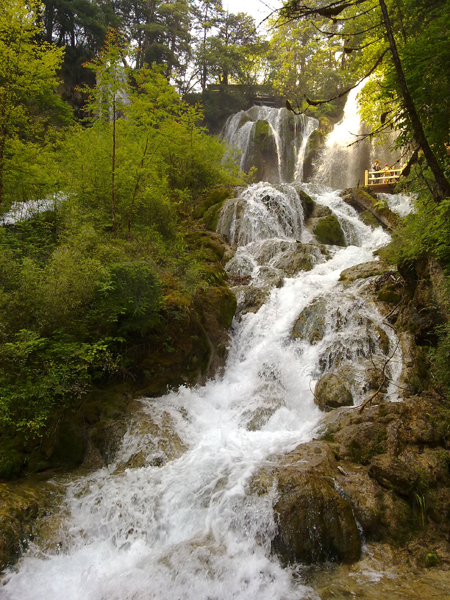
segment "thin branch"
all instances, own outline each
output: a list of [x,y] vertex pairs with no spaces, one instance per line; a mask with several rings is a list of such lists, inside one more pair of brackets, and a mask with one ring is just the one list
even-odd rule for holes
[[399,346],[399,342],[397,342],[396,346],[392,354],[388,358],[385,362],[381,373],[383,377],[382,382],[376,392],[363,403],[358,410],[358,414],[361,414],[365,407],[372,402],[373,399],[378,395],[382,388],[388,378],[385,372],[387,366],[394,356]]
[[[381,55],[377,60],[373,67],[354,85],[344,90],[335,96],[326,100],[322,100],[314,101],[306,97],[306,95],[303,96],[308,105],[312,106],[316,106],[328,103],[332,101],[340,98],[344,96],[359,85],[374,72],[379,65],[380,65],[389,49],[387,47]],[[302,113],[296,112],[292,109],[293,114],[304,114]]]

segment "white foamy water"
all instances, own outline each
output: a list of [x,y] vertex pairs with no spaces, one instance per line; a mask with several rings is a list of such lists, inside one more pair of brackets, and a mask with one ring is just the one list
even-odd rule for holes
[[[284,108],[276,108],[265,106],[254,106],[250,109],[233,115],[226,121],[222,136],[229,145],[240,153],[239,160],[240,169],[247,171],[253,166],[257,166],[264,174],[264,179],[274,183],[302,181],[304,157],[309,136],[317,128],[319,123],[317,119],[300,115],[296,115]],[[267,137],[265,132],[267,126]]]
[[411,195],[403,194],[389,194],[381,193],[377,195],[382,201],[386,202],[390,209],[397,214],[402,217],[406,216],[414,210],[413,201],[412,203],[413,198]]
[[37,217],[41,213],[48,211],[56,211],[67,198],[67,196],[62,194],[56,194],[42,199],[32,200],[25,202],[17,202],[13,203],[9,211],[0,217],[0,225],[11,225],[17,222],[29,220]]
[[[260,496],[252,492],[251,477],[279,453],[285,452],[312,438],[322,414],[314,403],[312,389],[321,374],[339,363],[352,362],[378,350],[367,342],[370,324],[384,329],[394,347],[393,333],[361,291],[361,283],[346,287],[338,281],[341,271],[359,263],[373,260],[372,251],[388,242],[390,237],[380,228],[373,230],[360,222],[354,210],[328,189],[305,187],[317,203],[330,207],[341,222],[349,247],[328,247],[329,257],[318,251],[313,269],[285,279],[283,287],[272,289],[266,303],[255,313],[247,313],[234,326],[232,343],[224,374],[199,388],[182,388],[159,399],[142,399],[142,414],[135,419],[113,464],[68,485],[65,507],[67,513],[53,551],[32,547],[13,571],[6,575],[0,596],[8,600],[296,600],[320,598],[271,554],[271,543],[275,530],[272,504],[276,495]],[[229,223],[241,245],[239,251],[250,263],[257,260],[258,244],[273,243],[274,248],[314,239],[304,228],[301,205],[294,187],[277,188],[259,183],[243,192],[240,211],[235,212]],[[324,338],[317,344],[291,338],[291,329],[300,312],[318,298],[328,306]],[[162,430],[172,443],[158,447]],[[141,455],[141,466],[132,468],[132,458]],[[392,360],[391,378],[398,377],[396,362]],[[141,428],[147,418],[154,424],[149,428]]]

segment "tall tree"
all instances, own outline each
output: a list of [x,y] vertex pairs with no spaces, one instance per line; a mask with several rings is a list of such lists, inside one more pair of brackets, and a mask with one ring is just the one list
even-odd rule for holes
[[208,71],[223,85],[228,85],[230,79],[237,83],[248,84],[257,83],[259,59],[268,47],[265,41],[258,35],[254,19],[249,15],[241,12],[236,14],[225,12],[218,21],[217,33],[209,38],[206,43],[204,56]]
[[207,42],[211,32],[218,24],[223,11],[222,6],[222,0],[193,0],[194,27],[194,32],[197,38],[196,51],[196,64],[202,90],[206,89],[208,78]]
[[64,50],[45,42],[40,44],[36,40],[42,28],[37,24],[40,10],[39,0],[11,0],[0,5],[0,207],[3,201],[4,191],[4,180],[8,167],[8,163],[14,152],[12,143],[16,140],[25,140],[37,141],[45,132],[46,126],[65,109],[55,92],[59,83],[57,73],[62,63]]

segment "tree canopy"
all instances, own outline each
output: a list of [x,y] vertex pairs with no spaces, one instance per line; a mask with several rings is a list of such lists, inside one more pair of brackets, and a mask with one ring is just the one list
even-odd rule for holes
[[[366,102],[365,115],[378,107],[381,126],[376,129],[392,127],[398,130],[403,147],[409,144],[422,150],[435,179],[436,196],[441,198],[450,195],[450,186],[445,168],[446,149],[449,139],[448,113],[441,103],[442,89],[450,90],[449,71],[437,73],[440,64],[447,62],[448,43],[439,43],[439,36],[443,36],[449,17],[448,2],[438,2],[431,11],[428,0],[338,0],[330,2],[326,0],[308,3],[297,0],[288,0],[280,13],[281,19],[289,21],[305,20],[317,24],[326,19],[325,36],[331,45],[340,42],[340,56],[360,54],[349,63],[355,79],[363,79],[369,75],[368,93],[364,95]],[[431,49],[436,43],[439,48],[437,55]],[[439,92],[434,83],[434,74],[439,85]],[[435,108],[428,110],[428,106],[436,104]],[[422,83],[430,81],[426,87]]]

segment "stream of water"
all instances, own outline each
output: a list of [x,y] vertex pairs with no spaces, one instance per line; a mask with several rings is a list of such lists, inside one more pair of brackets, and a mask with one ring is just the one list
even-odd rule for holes
[[[340,363],[353,364],[374,352],[369,328],[383,328],[394,348],[394,335],[370,301],[364,297],[362,283],[346,286],[338,281],[342,270],[373,259],[372,251],[390,241],[383,229],[365,226],[354,211],[330,188],[301,184],[319,206],[330,208],[345,232],[347,247],[320,246],[306,227],[297,185],[258,183],[248,188],[225,208],[219,228],[238,244],[236,256],[227,267],[230,273],[250,275],[251,284],[266,289],[266,302],[255,312],[242,312],[239,322],[235,320],[225,372],[202,387],[182,388],[160,399],[143,399],[113,464],[68,483],[59,531],[47,546],[32,545],[16,567],[4,577],[0,595],[7,600],[294,600],[320,598],[297,575],[295,569],[284,568],[270,550],[275,528],[272,507],[276,492],[261,497],[252,492],[252,476],[279,455],[312,438],[323,414],[314,403],[313,388],[320,375]],[[319,344],[292,338],[292,328],[299,314],[318,298],[327,305],[325,331]],[[312,269],[287,276],[281,265],[292,256],[292,248],[304,244],[311,246]],[[364,369],[355,378],[354,399],[360,403]],[[400,360],[398,355],[390,374],[394,382],[398,376]],[[274,273],[283,281],[276,286],[269,285]],[[394,389],[388,390],[391,399],[396,400]]]

